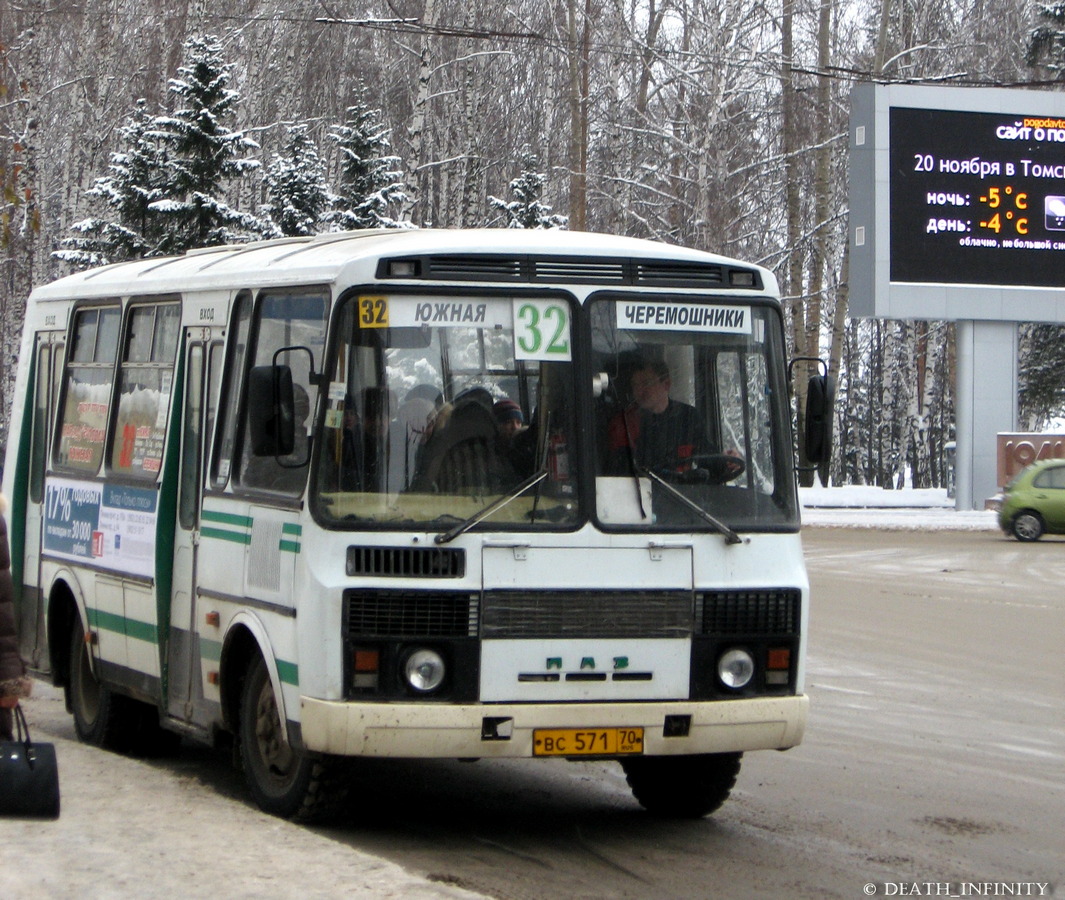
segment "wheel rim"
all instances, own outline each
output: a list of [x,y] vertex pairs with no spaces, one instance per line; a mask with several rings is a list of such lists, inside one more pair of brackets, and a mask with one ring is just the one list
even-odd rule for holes
[[1040,535],[1041,531],[1040,523],[1036,517],[1030,514],[1024,514],[1016,518],[1014,528],[1015,532],[1019,538],[1027,540],[1034,540]]
[[269,680],[265,680],[257,698],[254,730],[257,753],[265,772],[281,783],[287,782],[292,774],[294,754],[290,746],[284,739],[281,727],[277,706]]

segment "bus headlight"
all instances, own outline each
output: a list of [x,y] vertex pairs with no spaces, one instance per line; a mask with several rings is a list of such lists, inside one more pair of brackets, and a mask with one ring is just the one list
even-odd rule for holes
[[413,650],[407,657],[404,663],[404,672],[407,682],[411,689],[418,693],[427,693],[437,690],[444,681],[446,670],[443,658],[437,651],[426,648]]
[[755,670],[754,661],[750,653],[740,648],[734,648],[725,652],[719,659],[717,669],[719,679],[726,686],[733,689],[740,689],[744,687],[751,681]]

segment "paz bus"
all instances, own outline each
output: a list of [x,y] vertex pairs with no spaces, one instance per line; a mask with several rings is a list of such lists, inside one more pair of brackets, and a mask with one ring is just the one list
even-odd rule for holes
[[[272,814],[307,821],[344,802],[345,777],[359,757],[617,760],[639,804],[661,815],[699,818],[725,802],[745,752],[798,745],[808,713],[803,681],[809,592],[802,551],[781,305],[773,273],[732,259],[636,239],[560,231],[394,230],[331,234],[211,248],[95,268],[35,289],[28,300],[5,467],[21,642],[25,656],[62,689],[81,741],[132,753],[161,752],[185,738],[235,742],[253,800]],[[805,450],[815,464],[827,451],[831,378],[812,376]]]

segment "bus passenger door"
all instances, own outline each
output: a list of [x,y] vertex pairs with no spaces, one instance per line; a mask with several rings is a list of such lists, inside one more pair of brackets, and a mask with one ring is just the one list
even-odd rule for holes
[[[34,381],[31,397],[26,399],[33,407],[25,409],[26,415],[31,415],[28,450],[28,479],[24,482],[26,493],[24,498],[11,498],[17,507],[18,500],[25,499],[21,559],[15,563],[22,571],[15,573],[21,583],[15,586],[22,591],[18,629],[21,639],[21,652],[33,668],[45,671],[49,669],[45,615],[45,600],[41,583],[41,552],[43,537],[45,475],[47,468],[52,423],[55,417],[63,362],[63,334],[58,332],[37,333],[34,349]],[[20,526],[12,522],[12,529]]]
[[201,708],[203,703],[199,643],[197,638],[196,605],[197,570],[201,504],[204,481],[205,444],[209,438],[214,416],[213,404],[217,396],[217,384],[221,370],[221,343],[211,341],[211,329],[188,329],[186,347],[184,401],[180,417],[181,454],[174,550],[173,601],[171,605],[167,709],[169,715],[180,720],[205,724],[208,714]]

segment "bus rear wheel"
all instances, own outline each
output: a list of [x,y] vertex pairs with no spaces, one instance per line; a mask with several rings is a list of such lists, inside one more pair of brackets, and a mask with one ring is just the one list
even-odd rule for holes
[[242,693],[239,729],[241,761],[250,793],[259,807],[270,814],[301,822],[320,821],[333,813],[343,798],[343,786],[338,777],[340,763],[325,757],[316,757],[292,746],[287,737],[266,665],[261,657],[256,657],[246,675]]
[[69,671],[69,698],[76,734],[82,742],[112,750],[123,752],[129,749],[131,737],[129,700],[116,694],[98,680],[91,666],[89,646],[86,642],[84,629],[79,617],[75,616],[71,637]]
[[742,753],[726,753],[683,756],[649,757],[634,757],[621,762],[634,797],[649,813],[670,818],[701,818],[717,810],[729,797],[740,769]]

